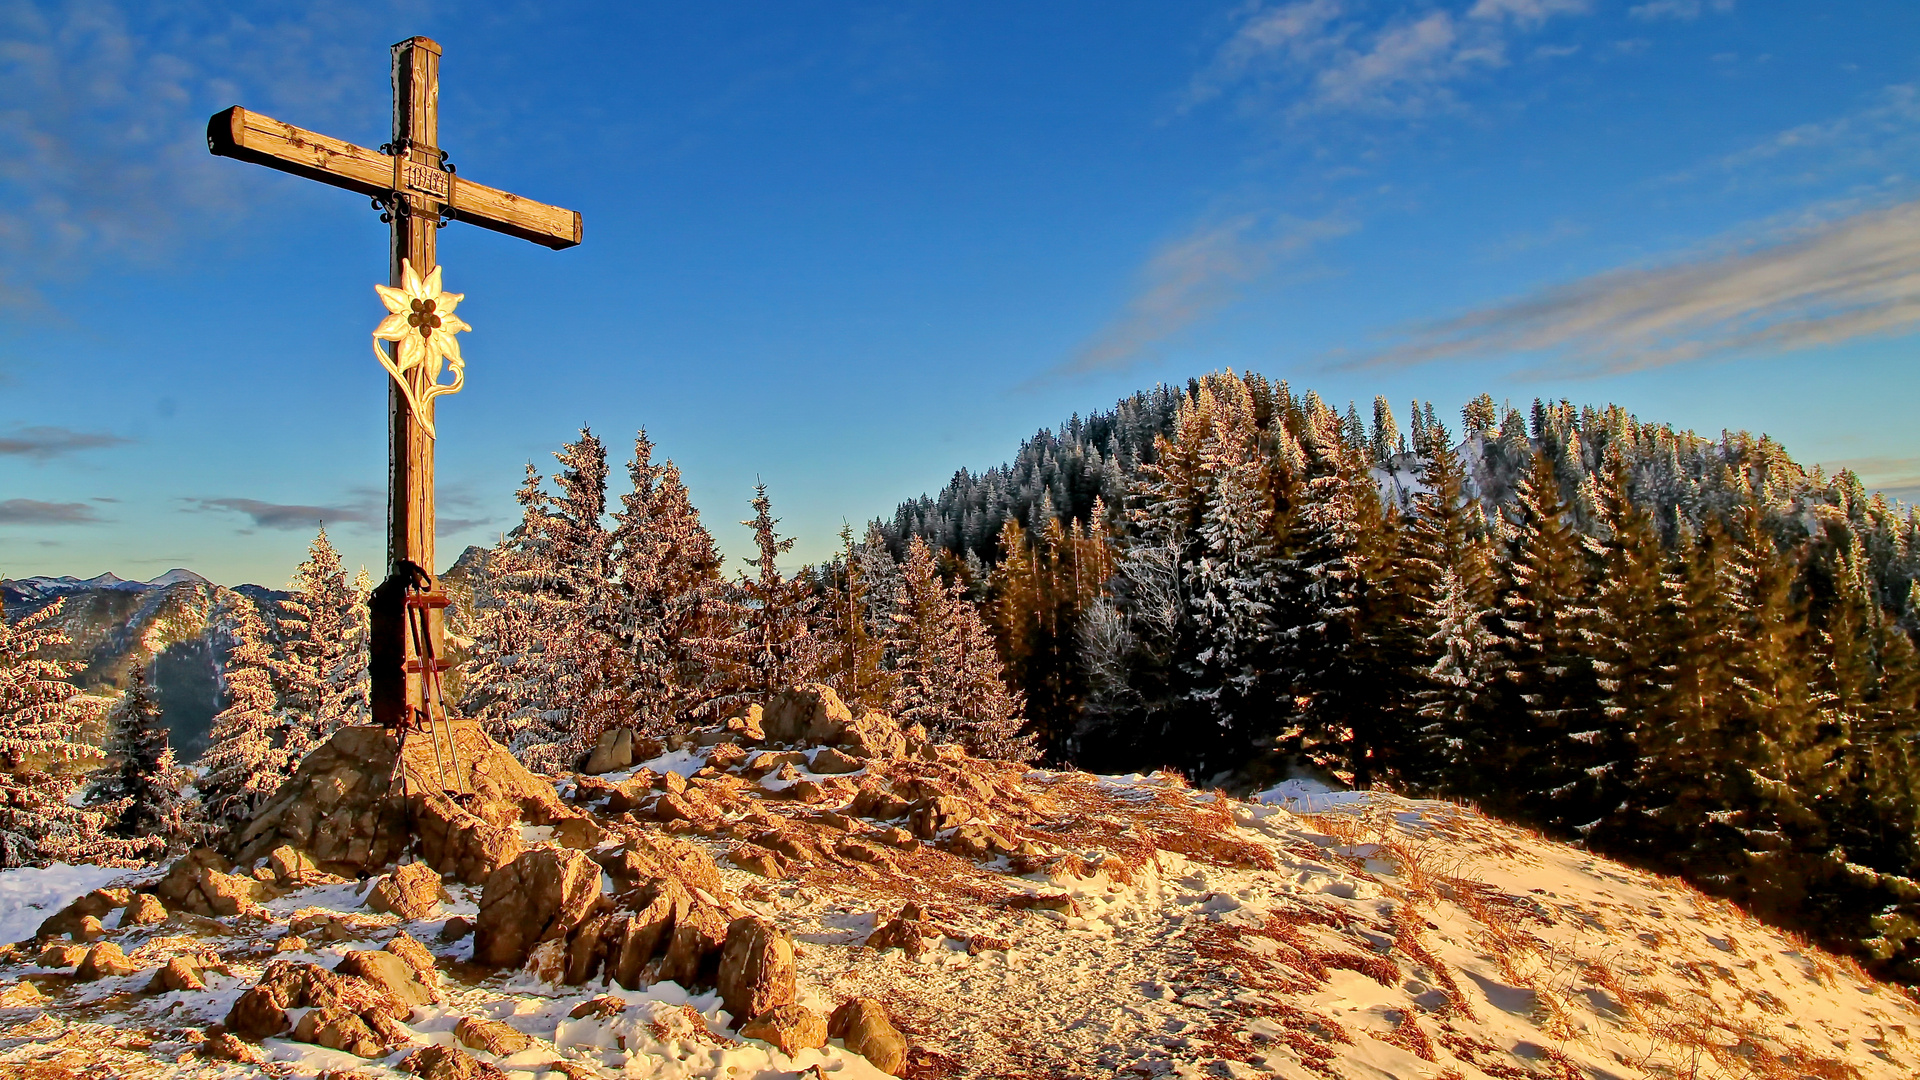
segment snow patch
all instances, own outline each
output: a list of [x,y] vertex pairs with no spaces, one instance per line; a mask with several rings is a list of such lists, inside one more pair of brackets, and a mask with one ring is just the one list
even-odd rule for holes
[[44,920],[72,901],[127,874],[125,868],[56,864],[44,868],[28,867],[0,870],[0,941],[15,942],[32,936]]

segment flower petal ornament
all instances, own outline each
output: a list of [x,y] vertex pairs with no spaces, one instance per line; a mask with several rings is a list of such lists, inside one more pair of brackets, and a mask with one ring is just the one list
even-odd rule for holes
[[[430,438],[437,438],[428,405],[438,395],[457,393],[464,384],[464,363],[455,334],[472,328],[452,313],[465,295],[443,292],[441,267],[435,266],[423,280],[408,261],[403,260],[403,288],[375,285],[376,291],[389,313],[372,333],[374,353],[407,397],[417,419]],[[442,384],[438,381],[444,363],[452,369],[452,383]],[[425,368],[424,385],[417,391],[410,374]],[[391,350],[381,348],[382,340],[393,342]]]

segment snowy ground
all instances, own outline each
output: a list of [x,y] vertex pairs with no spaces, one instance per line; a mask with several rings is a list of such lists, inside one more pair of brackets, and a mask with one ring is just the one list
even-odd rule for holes
[[[1440,803],[1336,792],[1297,781],[1241,802],[1190,790],[1171,777],[1095,777],[973,762],[968,766],[1018,797],[993,803],[998,825],[1046,854],[1045,867],[1024,876],[1008,857],[977,862],[922,844],[880,864],[821,861],[773,882],[721,865],[740,906],[770,916],[795,936],[803,1002],[825,1011],[856,993],[885,1001],[915,1047],[905,1073],[918,1077],[1274,1076],[1379,1078],[1912,1077],[1920,1074],[1920,1013],[1901,992],[1692,890]],[[365,912],[356,885],[308,889],[272,902],[273,922],[130,931],[117,938],[145,969],[132,977],[75,985],[69,972],[18,965],[0,969],[0,1077],[247,1075],[248,1069],[193,1056],[190,1033],[219,1018],[264,965],[288,921],[321,910],[349,919],[363,938],[321,946],[308,958],[330,964],[346,949],[374,947],[395,931],[395,918]],[[474,913],[477,890],[459,888],[439,919],[404,927],[440,953],[449,1000],[417,1013],[410,1026],[422,1042],[447,1042],[460,1015],[505,1019],[537,1042],[499,1065],[518,1080],[557,1080],[556,1060],[608,1077],[876,1077],[865,1061],[833,1046],[790,1060],[765,1045],[731,1038],[714,994],[688,995],[671,983],[619,995],[627,1008],[605,1019],[569,1019],[569,1011],[605,988],[560,988],[467,966],[469,943],[433,944],[445,917]],[[53,906],[120,872],[68,869],[0,874],[8,926],[34,924]],[[146,994],[140,989],[163,958],[185,950],[216,952],[229,969],[203,994]],[[918,957],[863,944],[908,898],[922,903],[944,936]],[[333,1067],[383,1077],[387,1066],[285,1040],[269,1040],[273,1075],[310,1077]],[[819,807],[755,796],[747,813],[783,815],[796,830],[818,829]],[[703,840],[717,855],[726,851],[725,826]]]

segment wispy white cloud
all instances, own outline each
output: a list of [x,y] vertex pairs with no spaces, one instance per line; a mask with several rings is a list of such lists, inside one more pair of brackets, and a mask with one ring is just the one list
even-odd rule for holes
[[[1538,30],[1553,16],[1581,14],[1589,10],[1587,0],[1477,0],[1464,10],[1443,7],[1402,15],[1374,25],[1341,0],[1299,0],[1276,6],[1249,6],[1232,35],[1188,85],[1187,108],[1235,92],[1264,101],[1281,96],[1291,114],[1340,110],[1417,114],[1451,102],[1450,85],[1475,74],[1507,65],[1509,44],[1517,35]],[[1549,58],[1557,53],[1536,51],[1535,56]]]
[[1344,366],[1404,365],[1458,357],[1521,354],[1537,356],[1556,369],[1589,374],[1625,372],[1710,357],[1792,350],[1920,329],[1920,200],[1869,211],[1794,232],[1761,246],[1747,246],[1656,267],[1615,270],[1413,329],[1402,342],[1348,362]]
[[[349,138],[381,136],[387,96],[380,45],[395,11],[419,5],[396,0],[362,5],[314,4],[283,7],[199,0],[156,6],[132,0],[72,0],[62,3],[25,1],[0,5],[0,303],[32,304],[35,283],[114,260],[163,258],[180,234],[247,211],[267,190],[206,153],[205,118],[237,102]],[[372,51],[344,43],[375,41]]]
[[1672,19],[1689,21],[1697,19],[1705,12],[1726,13],[1735,8],[1735,0],[1651,0],[1629,8],[1629,16],[1645,20]]
[[1122,313],[1056,370],[1056,375],[1127,369],[1149,358],[1158,347],[1184,330],[1232,305],[1248,283],[1267,274],[1283,261],[1304,252],[1315,243],[1350,232],[1353,226],[1335,217],[1310,221],[1253,212],[1210,222],[1160,247],[1142,268],[1139,286]]

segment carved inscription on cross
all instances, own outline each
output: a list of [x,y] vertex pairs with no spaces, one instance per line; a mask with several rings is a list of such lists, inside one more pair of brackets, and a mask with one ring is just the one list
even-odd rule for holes
[[[581,214],[523,198],[458,177],[438,145],[439,45],[421,36],[392,45],[393,143],[375,151],[287,124],[235,106],[211,117],[207,136],[212,153],[258,164],[353,191],[374,200],[391,223],[390,285],[403,287],[403,265],[409,263],[423,277],[436,266],[436,231],[447,220],[463,221],[559,250],[579,244],[582,236]],[[410,372],[420,413],[399,386],[389,383],[390,443],[388,581],[396,584],[417,567],[426,573],[413,587],[434,594],[433,406],[425,386],[435,375],[423,365]],[[442,665],[442,610],[430,607],[425,642],[408,633],[407,620],[375,617],[372,648],[372,705],[375,722],[396,727],[406,722],[408,705],[426,702],[429,679],[437,685],[437,671],[428,671],[422,652]]]

